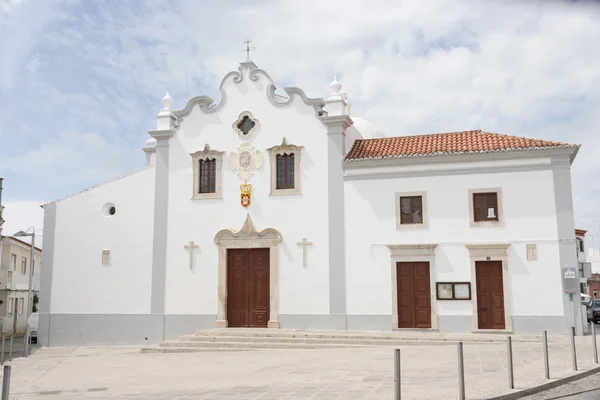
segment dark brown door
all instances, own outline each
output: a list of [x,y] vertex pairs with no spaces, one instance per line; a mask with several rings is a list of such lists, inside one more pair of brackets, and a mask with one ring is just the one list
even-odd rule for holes
[[269,286],[269,249],[228,249],[227,297],[227,318],[229,327],[267,327],[269,316],[269,299],[270,293]]
[[397,268],[397,295],[398,317],[398,328],[431,328],[430,274],[428,262],[398,262],[396,266]]
[[503,292],[503,284],[502,265],[501,261],[476,261],[476,268],[477,301],[478,315],[478,325],[479,329],[505,329],[505,316]]

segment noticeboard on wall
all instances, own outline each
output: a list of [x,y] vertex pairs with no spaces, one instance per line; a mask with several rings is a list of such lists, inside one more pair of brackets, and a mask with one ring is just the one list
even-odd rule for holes
[[437,300],[471,300],[471,286],[470,282],[436,282],[436,296]]

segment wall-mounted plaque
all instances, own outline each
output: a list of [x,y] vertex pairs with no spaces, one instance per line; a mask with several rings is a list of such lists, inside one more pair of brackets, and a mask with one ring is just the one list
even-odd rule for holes
[[471,300],[471,282],[436,282],[436,292],[437,300]]

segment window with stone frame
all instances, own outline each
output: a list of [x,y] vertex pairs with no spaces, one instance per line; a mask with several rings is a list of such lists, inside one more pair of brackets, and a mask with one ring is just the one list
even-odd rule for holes
[[212,150],[208,144],[203,149],[191,154],[193,171],[193,193],[192,200],[216,198],[221,198],[221,177],[222,161],[224,152]]
[[417,191],[413,192],[395,192],[396,228],[399,229],[428,229],[427,200],[427,191]]
[[277,179],[276,186],[277,190],[284,189],[294,189],[295,183],[295,161],[295,157],[294,153],[289,154],[285,153],[283,154],[276,154],[276,181]]
[[490,221],[499,221],[498,198],[498,193],[494,192],[490,192],[488,193],[473,193],[473,214],[475,222]]
[[301,194],[300,181],[300,164],[301,152],[304,146],[289,144],[284,137],[280,145],[274,146],[268,149],[270,157],[271,195]]
[[15,254],[11,254],[11,266],[13,271],[16,271],[17,267],[17,255]]

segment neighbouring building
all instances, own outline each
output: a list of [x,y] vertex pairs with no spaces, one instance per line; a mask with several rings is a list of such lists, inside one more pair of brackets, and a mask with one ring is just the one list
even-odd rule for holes
[[[364,330],[419,329],[446,332],[568,332],[573,323],[581,333],[579,284],[570,169],[580,146],[474,130],[435,134],[385,137],[371,123],[351,114],[351,101],[335,78],[327,98],[309,98],[300,88],[288,87],[279,95],[270,76],[248,59],[220,82],[221,100],[200,96],[190,99],[181,110],[172,110],[173,99],[167,94],[144,149],[147,166],[123,177],[44,205],[44,272],[42,279],[39,337],[42,345],[154,343],[203,328],[232,327]],[[574,296],[565,293],[567,278]]]
[[588,252],[585,242],[585,238],[587,231],[580,229],[575,229],[576,243],[576,250],[578,265],[578,273],[580,284],[580,293],[589,295],[588,287],[588,280],[591,275],[592,271],[590,262],[588,262],[586,253]]
[[[2,334],[13,333],[13,329],[16,325],[16,333],[24,333],[27,325],[27,318],[29,275],[31,248],[30,244],[14,237],[2,236],[0,242],[2,247],[0,262],[0,327]],[[42,257],[42,250],[36,246],[34,250],[34,262],[32,286],[32,296],[39,295]]]
[[600,299],[600,273],[593,273],[588,279],[588,288],[589,294],[591,299]]

